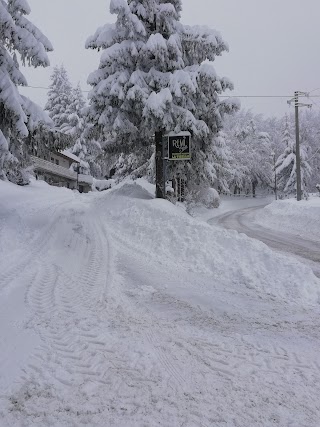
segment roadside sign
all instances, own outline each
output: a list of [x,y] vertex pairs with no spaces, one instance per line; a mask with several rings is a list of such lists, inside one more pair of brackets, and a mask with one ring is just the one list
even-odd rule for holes
[[173,132],[168,134],[168,160],[191,160],[191,136],[190,132],[181,132],[177,134]]

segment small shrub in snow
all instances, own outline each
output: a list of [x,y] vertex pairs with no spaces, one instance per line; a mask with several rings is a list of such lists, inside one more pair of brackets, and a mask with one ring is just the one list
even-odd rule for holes
[[187,205],[190,207],[186,210],[192,210],[192,207],[196,205],[202,205],[209,209],[218,208],[220,204],[220,197],[218,193],[215,189],[208,187],[195,187],[190,191],[187,192],[186,199]]
[[215,189],[211,188],[205,188],[200,191],[199,196],[199,202],[208,208],[218,208],[220,204],[220,198],[218,193]]
[[107,180],[98,180],[94,179],[92,187],[93,191],[103,191],[113,188],[111,187],[115,184],[115,180],[111,179]]

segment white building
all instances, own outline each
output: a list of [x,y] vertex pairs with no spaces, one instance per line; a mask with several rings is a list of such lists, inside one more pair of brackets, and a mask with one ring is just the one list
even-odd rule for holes
[[51,185],[73,189],[77,189],[82,193],[86,193],[90,191],[92,186],[93,180],[91,176],[80,174],[71,169],[71,165],[75,163],[79,165],[81,159],[65,150],[61,152],[55,152],[47,151],[44,155],[40,156],[30,155],[33,162],[35,175],[37,179],[43,180]]

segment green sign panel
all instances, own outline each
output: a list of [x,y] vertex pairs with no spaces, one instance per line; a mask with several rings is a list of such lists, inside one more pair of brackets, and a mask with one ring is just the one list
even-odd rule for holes
[[191,160],[191,134],[188,132],[182,132],[176,135],[170,134],[168,136],[168,160]]

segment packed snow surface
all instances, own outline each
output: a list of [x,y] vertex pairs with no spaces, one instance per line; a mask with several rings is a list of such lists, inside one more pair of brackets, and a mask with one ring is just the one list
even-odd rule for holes
[[154,188],[141,180],[136,183],[128,182],[101,193],[79,194],[70,190],[50,187],[40,181],[24,188],[0,181],[0,427],[84,427],[200,426],[255,427],[319,427],[320,412],[319,313],[319,297],[320,283],[309,268],[282,255],[275,254],[263,244],[232,231],[223,230],[195,219],[169,202],[153,199]]
[[259,224],[265,227],[287,232],[291,234],[296,234],[315,241],[320,241],[320,196],[312,196],[307,200],[296,201],[296,199],[278,200],[265,207],[262,211],[260,209],[258,215],[253,219]]

